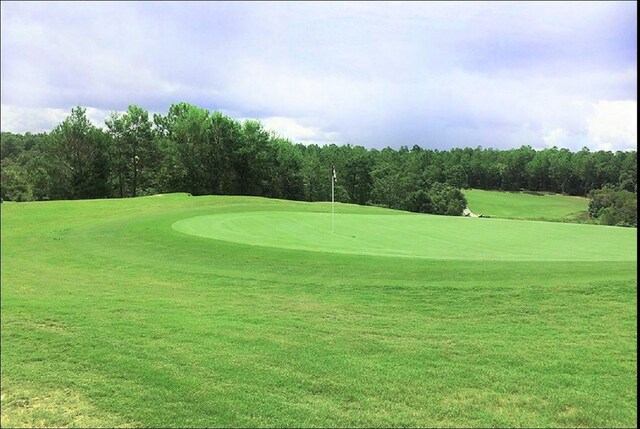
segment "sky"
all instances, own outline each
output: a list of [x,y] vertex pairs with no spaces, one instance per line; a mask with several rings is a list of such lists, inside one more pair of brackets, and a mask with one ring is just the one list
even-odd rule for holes
[[101,127],[109,113],[125,111],[128,105],[137,104],[152,113],[165,114],[171,104],[184,101],[212,111],[220,111],[236,119],[259,119],[268,129],[299,144],[348,144],[379,148],[417,145],[433,149],[482,146],[503,149],[529,145],[537,149],[555,146],[578,150],[637,150],[637,2],[143,2],[90,2],[1,2],[1,130],[21,133],[49,131],[63,120],[77,104],[87,108],[89,119]]

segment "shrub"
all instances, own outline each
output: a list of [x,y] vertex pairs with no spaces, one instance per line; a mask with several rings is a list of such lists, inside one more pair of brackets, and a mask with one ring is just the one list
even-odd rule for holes
[[590,217],[598,220],[598,223],[609,225],[626,226],[637,227],[637,194],[623,189],[617,190],[611,187],[607,187],[592,191],[589,195],[590,200],[589,204],[588,211]]

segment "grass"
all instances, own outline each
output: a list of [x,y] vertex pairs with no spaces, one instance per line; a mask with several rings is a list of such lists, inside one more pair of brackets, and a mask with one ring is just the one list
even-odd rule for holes
[[[144,427],[281,426],[354,427],[403,426],[456,427],[632,427],[636,425],[637,261],[635,229],[487,219],[463,219],[411,214],[370,207],[338,205],[335,244],[328,236],[330,206],[245,197],[191,197],[174,194],[136,199],[2,204],[2,426],[133,426]],[[484,260],[480,249],[467,259],[449,248],[468,241],[477,247],[483,241],[472,236],[490,234]],[[587,249],[548,250],[542,243],[583,242],[584,235],[596,243]],[[318,251],[300,250],[319,240]],[[449,239],[428,242],[429,233]],[[450,238],[457,232],[468,240]],[[509,249],[500,253],[500,241]]]
[[582,197],[545,193],[519,192],[492,191],[474,189],[463,191],[468,202],[468,206],[471,211],[477,214],[487,215],[492,217],[518,219],[556,221],[573,221],[586,215],[589,199]]
[[487,260],[525,260],[552,261],[565,260],[576,261],[628,260],[636,257],[636,241],[634,235],[621,228],[594,228],[588,225],[566,225],[542,222],[536,224],[500,219],[474,219],[461,217],[431,216],[407,214],[390,216],[388,211],[380,210],[380,214],[339,214],[335,216],[335,233],[332,234],[331,214],[320,212],[294,212],[264,211],[197,216],[178,221],[172,225],[175,230],[193,235],[258,246],[376,256],[399,256],[430,259]]

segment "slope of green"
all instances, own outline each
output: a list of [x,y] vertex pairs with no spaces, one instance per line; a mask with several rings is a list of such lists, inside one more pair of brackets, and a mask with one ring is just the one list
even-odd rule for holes
[[579,216],[587,211],[589,200],[583,197],[569,196],[558,194],[492,191],[474,189],[463,191],[467,199],[469,209],[474,213],[503,218],[522,219],[555,220],[555,221],[570,220]]
[[636,235],[622,228],[575,224],[567,225],[545,222],[523,222],[510,220],[418,215],[390,216],[386,214],[337,214],[332,222],[332,215],[328,213],[257,211],[258,212],[228,213],[194,217],[176,222],[172,228],[187,234],[252,245],[304,250],[369,255],[418,257],[432,259],[493,260],[624,260],[637,260]]
[[[611,243],[636,247],[635,229],[561,224],[569,241],[584,233],[603,249],[600,260],[566,261],[564,251],[539,260],[511,260],[530,251],[525,240],[506,242],[510,234],[496,235],[491,259],[449,259],[451,240],[432,240],[440,252],[421,252],[413,237],[430,221],[441,222],[439,229],[470,235],[486,221],[407,214],[369,207],[339,205],[335,232],[342,234],[340,225],[363,223],[354,239],[376,244],[375,234],[403,234],[409,252],[402,257],[333,252],[326,241],[313,251],[300,250],[313,241],[285,234],[286,245],[277,242],[288,227],[319,240],[321,233],[308,230],[327,224],[331,206],[243,197],[192,197],[176,194],[135,199],[2,204],[1,310],[2,314],[2,426],[277,427],[499,426],[504,427],[634,427],[637,421],[636,253],[615,252]],[[564,232],[536,233],[541,222],[502,222],[503,228],[529,228],[531,240],[544,241]],[[206,235],[215,230],[211,238],[178,232],[181,224]],[[352,245],[342,241],[343,250],[355,253],[369,244]],[[197,222],[226,219],[210,231]],[[252,230],[244,239],[238,238],[245,218]],[[402,249],[400,236],[389,241],[394,252]],[[264,223],[270,223],[277,235],[270,237]],[[229,236],[219,239],[227,224]]]

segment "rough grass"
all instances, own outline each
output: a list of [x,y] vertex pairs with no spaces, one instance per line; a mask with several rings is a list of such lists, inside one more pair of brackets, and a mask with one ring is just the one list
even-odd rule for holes
[[[2,204],[2,426],[132,426],[155,427],[267,426],[370,427],[374,426],[631,427],[637,424],[636,254],[615,263],[603,252],[601,261],[431,259],[320,252],[251,245],[184,234],[170,226],[181,220],[202,216],[259,211],[293,213],[327,213],[330,206],[253,198],[166,196],[120,200]],[[627,231],[628,237],[593,235],[603,247],[611,245],[607,240],[635,240],[635,230],[606,228],[597,231]],[[381,209],[341,205],[339,213],[383,216]],[[479,225],[484,219],[462,219]]]
[[472,212],[493,217],[517,219],[559,221],[573,221],[586,215],[589,199],[581,197],[547,193],[490,191],[473,189],[463,191],[467,199],[469,208]]

